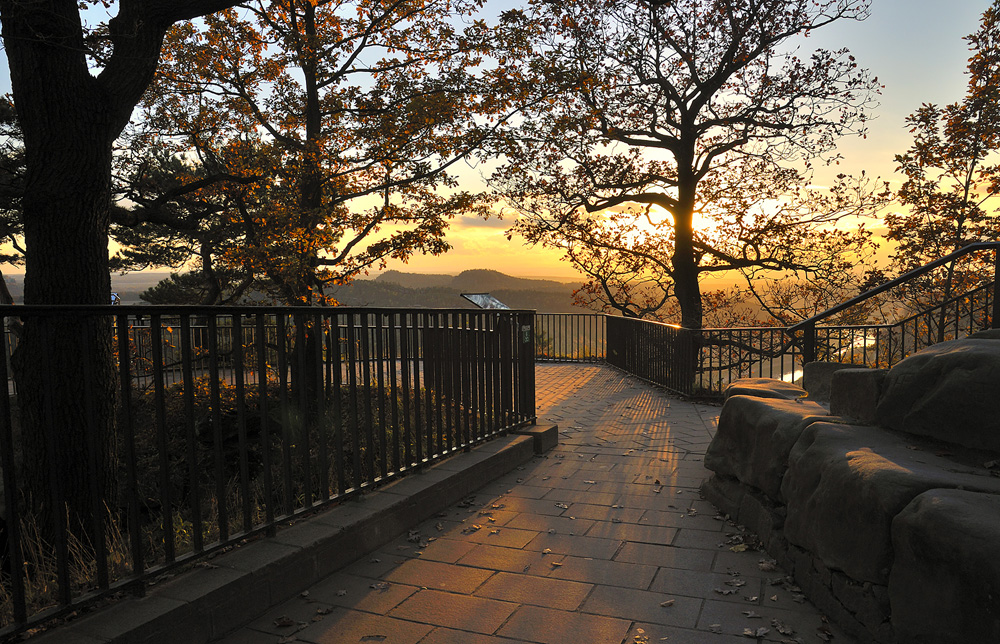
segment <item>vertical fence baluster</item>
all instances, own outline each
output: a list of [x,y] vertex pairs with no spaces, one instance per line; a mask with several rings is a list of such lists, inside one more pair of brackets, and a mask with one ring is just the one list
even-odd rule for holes
[[[446,316],[443,312],[438,312],[433,315],[435,328],[432,332],[436,339],[433,350],[434,354],[432,363],[434,367],[432,373],[431,379],[434,397],[434,420],[437,430],[437,442],[436,451],[432,451],[429,445],[428,454],[439,455],[445,453],[451,441],[450,428],[445,427],[443,421],[443,383],[445,368],[444,354],[450,350],[447,339],[453,330],[448,328]],[[430,355],[426,359],[431,360]],[[429,420],[431,414],[429,409]],[[434,432],[429,432],[430,436]]]
[[393,311],[388,313],[387,333],[388,349],[387,364],[389,368],[390,404],[390,428],[392,432],[392,471],[397,473],[401,470],[399,401],[399,379],[400,374],[397,366],[400,357],[397,336],[399,329],[397,322],[399,314]]
[[13,437],[13,407],[11,403],[12,384],[16,387],[8,370],[9,358],[13,351],[14,336],[11,329],[12,319],[5,314],[0,319],[5,337],[5,353],[8,358],[0,362],[0,379],[7,390],[0,403],[0,464],[4,486],[5,516],[7,535],[7,550],[3,553],[7,558],[12,613],[15,626],[23,625],[27,620],[27,610],[25,598],[25,562],[22,547],[21,514],[16,493],[18,485],[15,475],[14,444]]
[[161,316],[153,313],[150,324],[151,370],[154,388],[155,424],[160,480],[160,508],[162,515],[163,544],[165,561],[169,563],[175,560],[175,538],[173,526],[173,505],[170,492],[170,464],[166,422],[163,375],[164,369],[162,350],[162,337]]
[[423,352],[423,389],[424,397],[423,406],[425,413],[425,436],[426,442],[424,455],[426,460],[432,459],[435,455],[434,444],[434,423],[433,419],[434,405],[432,397],[434,383],[433,346],[428,335],[433,333],[432,324],[435,314],[427,311],[423,316],[423,336],[424,340],[422,344]]
[[[89,489],[92,518],[92,544],[95,549],[95,559],[98,589],[107,590],[109,586],[109,579],[107,555],[107,542],[105,536],[105,521],[110,518],[106,513],[108,507],[100,492],[99,482],[100,476],[98,469],[98,446],[97,431],[98,421],[95,405],[96,401],[93,383],[94,382],[93,365],[89,360],[84,360],[84,391],[83,400],[85,411],[85,437],[89,478]],[[98,339],[94,334],[94,325],[85,322],[81,325],[83,346],[96,346]]]
[[187,449],[190,513],[192,529],[192,548],[195,553],[203,552],[202,520],[201,513],[199,454],[197,430],[195,420],[194,401],[195,397],[192,358],[192,331],[190,317],[187,313],[180,317],[181,337],[181,359],[184,417],[184,431]]
[[333,465],[337,482],[337,494],[344,494],[348,488],[346,473],[344,431],[345,433],[343,401],[343,386],[344,368],[350,368],[349,362],[345,360],[346,345],[342,349],[341,334],[342,327],[346,331],[346,323],[342,326],[341,321],[343,313],[333,313],[331,319],[329,359],[333,362],[331,370],[331,380],[334,436],[334,446]]
[[[258,412],[260,416],[260,434],[263,486],[262,499],[266,532],[270,537],[276,533],[274,505],[275,493],[272,472],[272,453],[269,396],[268,352],[265,315],[258,312],[255,316],[255,343],[256,373],[258,389]],[[192,487],[197,486],[195,481]]]
[[210,403],[212,411],[212,427],[215,474],[215,488],[219,536],[219,542],[225,542],[229,539],[228,509],[226,495],[226,484],[224,472],[224,460],[220,387],[220,378],[218,342],[218,325],[217,314],[211,313],[208,318],[209,366],[210,388]]
[[145,590],[144,579],[145,565],[140,524],[140,502],[138,496],[135,445],[135,436],[132,412],[132,385],[130,339],[128,318],[124,315],[119,315],[117,319],[117,340],[121,409],[119,417],[125,445],[125,450],[127,485],[127,508],[130,543],[130,553],[133,574],[137,579],[135,590],[136,594],[143,595]]
[[448,347],[444,350],[444,358],[443,365],[445,394],[447,398],[444,421],[447,425],[449,434],[454,434],[456,442],[463,443],[463,406],[464,402],[462,394],[462,363],[463,357],[460,344],[462,333],[462,312],[452,311],[447,316],[448,333],[444,342]]
[[315,398],[315,414],[314,425],[317,430],[317,461],[316,465],[317,487],[317,492],[320,502],[326,501],[330,499],[329,425],[327,411],[327,391],[325,378],[326,362],[324,355],[327,344],[327,316],[323,313],[317,313],[312,316],[311,324],[315,335],[313,357],[311,361],[314,367],[316,385]]
[[249,471],[246,404],[245,397],[244,346],[243,337],[242,314],[235,312],[232,316],[232,360],[235,383],[235,390],[237,421],[237,442],[239,465],[242,523],[243,532],[249,532],[252,527],[252,504]]
[[376,446],[374,419],[372,412],[371,375],[371,349],[369,317],[367,313],[360,313],[359,317],[360,353],[361,371],[363,382],[363,391],[364,411],[363,415],[365,428],[367,481],[369,485],[374,485],[377,473],[375,458]]
[[385,377],[385,368],[387,364],[386,351],[386,344],[383,337],[382,312],[373,313],[374,324],[373,331],[375,335],[376,367],[376,380],[378,431],[380,455],[379,459],[380,475],[383,479],[387,477],[390,469],[388,451],[388,439],[387,434],[388,430],[386,414]]
[[281,434],[283,505],[282,514],[290,515],[295,511],[293,476],[292,448],[293,440],[292,416],[290,406],[289,395],[287,346],[288,338],[287,318],[285,313],[279,313],[276,317],[276,336],[280,414],[281,420]]
[[421,384],[422,380],[421,367],[425,342],[422,337],[421,328],[424,315],[420,313],[413,313],[413,404],[414,426],[415,461],[418,467],[422,466],[424,450],[423,437],[422,403],[421,398]]
[[298,447],[301,475],[301,492],[303,499],[303,507],[308,508],[313,505],[312,465],[310,433],[315,424],[315,410],[310,395],[310,387],[313,383],[309,367],[311,361],[309,347],[315,340],[314,332],[308,328],[308,319],[303,313],[297,312],[292,316],[295,330],[295,344],[294,348],[295,368],[292,375],[293,395],[297,400],[295,414],[295,428],[298,433],[296,440]]
[[345,335],[347,344],[348,408],[350,440],[352,452],[352,466],[351,487],[358,490],[364,480],[361,457],[362,447],[359,421],[358,372],[357,368],[358,352],[355,324],[355,316],[354,312],[347,312],[346,317]]

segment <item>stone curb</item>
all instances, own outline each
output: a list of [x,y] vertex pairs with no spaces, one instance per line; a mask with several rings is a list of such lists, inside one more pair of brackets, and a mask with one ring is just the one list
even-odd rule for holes
[[40,644],[150,644],[167,643],[204,644],[221,637],[366,554],[373,551],[540,453],[543,435],[548,449],[556,429],[528,427],[511,435],[492,440],[362,496],[356,497],[279,531],[274,538],[262,538],[209,560],[206,564],[150,587],[145,597],[125,599],[71,623],[50,630],[31,641]]

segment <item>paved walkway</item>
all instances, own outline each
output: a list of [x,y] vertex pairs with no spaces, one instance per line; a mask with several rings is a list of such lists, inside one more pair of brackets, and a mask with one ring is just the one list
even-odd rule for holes
[[539,365],[536,374],[539,424],[550,420],[560,426],[560,444],[555,450],[481,489],[479,493],[370,556],[366,556],[220,642],[224,644],[383,642],[387,644],[470,644],[526,642],[550,644],[671,644],[852,641],[828,624],[738,528],[723,520],[709,503],[699,498],[698,487],[707,475],[701,460],[716,425],[719,407],[684,402],[604,365]]

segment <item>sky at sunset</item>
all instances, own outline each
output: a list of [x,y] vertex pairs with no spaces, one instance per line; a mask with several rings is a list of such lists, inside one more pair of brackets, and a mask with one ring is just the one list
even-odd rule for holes
[[[857,174],[864,169],[869,176],[879,176],[898,184],[899,177],[894,175],[893,156],[906,150],[911,142],[903,120],[923,103],[947,104],[960,100],[965,92],[965,69],[969,54],[964,37],[977,29],[981,13],[991,4],[990,0],[873,0],[870,18],[863,22],[847,21],[818,30],[813,37],[802,41],[803,50],[849,48],[862,66],[871,70],[885,86],[866,140],[856,137],[841,139],[839,149],[844,158],[839,166],[818,173],[817,179],[820,183],[840,172]],[[506,239],[504,222],[461,219],[454,223],[448,235],[454,248],[444,256],[415,258],[406,265],[395,263],[389,268],[424,273],[454,273],[469,268],[491,268],[515,275],[575,279],[578,275],[555,251],[527,247],[515,237],[510,243]],[[471,182],[476,179],[476,172],[464,172]]]
[[[904,118],[925,102],[943,104],[960,100],[965,90],[964,71],[968,56],[967,44],[962,38],[976,30],[981,13],[990,5],[990,0],[872,0],[871,18],[863,22],[845,22],[818,30],[814,36],[801,42],[806,54],[816,47],[833,48],[848,47],[861,65],[877,76],[885,87],[867,139],[841,139],[840,151],[844,158],[838,167],[818,173],[817,183],[822,183],[838,172],[857,174],[864,169],[868,175],[899,182],[893,171],[893,156],[906,150],[910,141],[904,125]],[[573,279],[578,276],[567,263],[560,261],[558,253],[540,248],[528,248],[517,237],[507,242],[505,232],[510,222],[457,217],[447,235],[454,249],[442,256],[413,258],[408,264],[393,261],[388,268],[421,273],[456,273],[469,268],[489,268],[517,276]],[[464,168],[459,172],[464,189],[473,190],[481,189],[480,169]],[[492,0],[487,7],[492,12],[519,5],[515,0]],[[0,91],[10,91],[5,58],[0,71]]]

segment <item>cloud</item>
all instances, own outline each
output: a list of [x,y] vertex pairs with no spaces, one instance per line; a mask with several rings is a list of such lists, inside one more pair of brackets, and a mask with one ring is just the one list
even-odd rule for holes
[[506,230],[512,223],[512,218],[502,219],[498,217],[492,216],[488,219],[476,216],[466,215],[458,215],[450,224],[451,228],[456,229],[472,228],[473,229],[495,229]]

